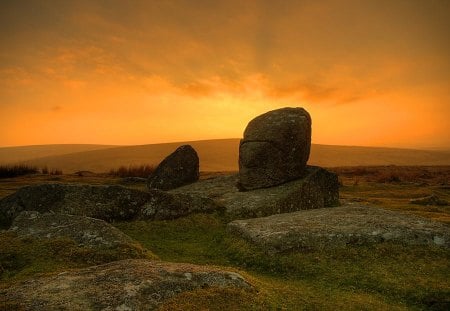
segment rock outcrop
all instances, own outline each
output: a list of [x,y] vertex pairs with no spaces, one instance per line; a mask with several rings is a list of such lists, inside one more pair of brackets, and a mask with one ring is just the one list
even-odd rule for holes
[[211,199],[182,194],[172,194],[158,190],[152,190],[146,192],[115,185],[108,186],[96,185],[52,184],[42,184],[33,186],[27,186],[20,189],[15,193],[0,200],[0,225],[7,226],[23,211],[37,211],[42,213],[49,212],[83,216],[101,219],[106,221],[142,219],[172,219],[198,212],[209,212],[224,209]]
[[0,289],[0,295],[5,305],[15,310],[147,310],[155,310],[166,300],[182,292],[209,287],[228,288],[239,288],[245,290],[252,290],[252,286],[239,274],[212,268],[188,264],[159,262],[135,259],[118,261],[93,267],[66,272],[51,276],[40,277],[17,283],[6,289]]
[[102,220],[81,216],[46,213],[42,214],[35,211],[24,211],[17,216],[14,220],[10,230],[14,232],[20,237],[30,237],[38,239],[66,238],[74,240],[80,246],[95,249],[114,249],[123,244],[131,245],[137,243],[131,238],[118,229]]
[[259,246],[266,251],[273,253],[294,250],[342,247],[349,245],[354,245],[378,243],[385,241],[410,245],[435,245],[450,248],[450,228],[444,224],[419,217],[400,213],[379,208],[354,205],[347,205],[330,209],[320,209],[296,212],[244,220],[236,220],[228,224],[228,230]]
[[267,112],[250,121],[244,132],[244,136],[240,143],[239,152],[239,186],[242,191],[275,186],[293,180],[300,178],[304,171],[310,153],[311,139],[311,118],[308,112],[302,108],[284,108]]
[[238,179],[237,175],[220,176],[208,179],[170,191],[170,193],[180,193],[188,194],[199,197],[210,198],[226,208],[226,212],[232,219],[259,217],[302,210],[336,206],[339,205],[339,189],[337,175],[319,167],[307,166],[301,178],[278,186],[243,192],[240,192],[235,186]]
[[183,145],[178,148],[171,154],[162,161],[148,179],[148,185],[149,189],[169,190],[197,181],[199,178],[199,158],[196,151],[189,145]]

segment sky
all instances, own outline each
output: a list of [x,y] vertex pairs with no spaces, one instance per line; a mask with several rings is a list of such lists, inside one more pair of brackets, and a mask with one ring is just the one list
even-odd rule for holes
[[450,149],[450,0],[332,0],[236,1],[188,0],[182,1],[54,0],[1,0],[0,5],[0,147],[37,144],[81,143],[126,145],[241,137],[247,123],[262,112],[284,107],[304,107],[312,115],[312,142],[320,144]]

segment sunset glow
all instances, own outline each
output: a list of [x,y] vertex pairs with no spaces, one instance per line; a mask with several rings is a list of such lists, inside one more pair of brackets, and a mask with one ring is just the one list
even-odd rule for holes
[[287,106],[301,106],[309,111],[313,119],[313,143],[324,144],[450,149],[450,36],[450,1],[440,1],[187,1],[8,1],[1,1],[0,92],[0,146],[67,143],[115,144],[126,145],[207,139],[240,137],[248,121],[265,111]]

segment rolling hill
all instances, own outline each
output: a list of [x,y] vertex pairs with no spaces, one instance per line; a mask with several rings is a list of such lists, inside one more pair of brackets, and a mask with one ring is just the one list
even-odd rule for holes
[[[189,143],[198,151],[200,159],[200,170],[205,171],[234,171],[238,169],[238,153],[239,139],[220,139],[210,140],[130,146],[82,145],[48,145],[47,152],[44,146],[33,146],[0,148],[0,164],[19,162],[35,165],[39,167],[46,166],[61,169],[67,173],[83,170],[98,172],[105,172],[122,165],[157,164],[180,145]],[[345,146],[323,145],[313,144],[309,164],[327,167],[370,165],[450,165],[450,151],[435,151],[389,148]],[[16,161],[11,161],[12,156],[16,156]]]
[[57,156],[65,154],[110,148],[114,147],[116,146],[110,145],[79,144],[55,144],[51,145],[31,145],[27,146],[7,147],[0,147],[0,164],[6,164],[17,163],[23,161],[45,157],[53,156]]

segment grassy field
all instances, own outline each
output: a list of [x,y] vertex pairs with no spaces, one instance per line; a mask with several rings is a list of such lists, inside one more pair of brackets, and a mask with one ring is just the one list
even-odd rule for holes
[[[220,266],[237,271],[247,277],[257,288],[256,292],[235,290],[203,289],[184,293],[175,297],[162,306],[162,310],[448,310],[450,306],[450,251],[435,247],[406,246],[387,243],[369,246],[355,246],[331,250],[296,252],[273,255],[268,254],[226,231],[226,222],[223,216],[198,214],[172,221],[139,221],[113,223],[119,228],[139,242],[143,251],[123,249],[119,252],[111,254],[91,253],[79,248],[70,241],[60,240],[49,242],[19,239],[10,233],[0,233],[0,277],[4,286],[37,274],[58,272],[70,268],[81,267],[126,257],[141,258],[152,258],[156,255],[162,260]],[[450,223],[450,206],[421,206],[408,204],[410,199],[433,194],[450,201],[450,167],[360,167],[356,168],[336,168],[341,184],[341,196],[344,201],[363,202]],[[7,195],[26,184],[48,182],[63,182],[101,184],[119,183],[121,179],[102,175],[84,177],[73,175],[52,176],[34,175],[0,180],[0,197]],[[145,188],[144,184],[137,184],[137,188]],[[203,173],[203,178],[212,175]]]

